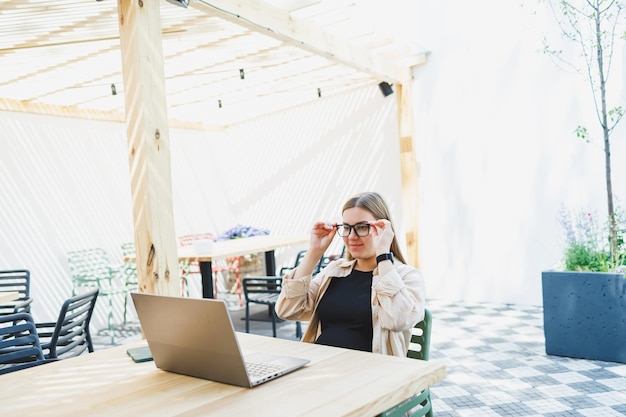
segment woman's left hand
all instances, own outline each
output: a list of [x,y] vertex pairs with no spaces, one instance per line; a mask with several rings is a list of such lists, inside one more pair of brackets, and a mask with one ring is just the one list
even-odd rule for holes
[[391,245],[393,241],[394,236],[394,232],[391,225],[390,221],[385,219],[378,220],[369,222],[372,228],[373,242],[377,255],[390,252]]

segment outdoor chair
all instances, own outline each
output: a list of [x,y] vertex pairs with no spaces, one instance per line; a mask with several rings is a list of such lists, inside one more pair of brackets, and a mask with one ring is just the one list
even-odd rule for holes
[[[276,337],[276,324],[279,319],[276,314],[275,309],[276,302],[280,293],[282,285],[282,277],[247,277],[242,280],[245,300],[245,328],[247,333],[249,333],[250,323],[250,304],[260,304],[268,306],[268,314],[270,315],[272,322],[273,337]],[[296,337],[301,339],[302,333],[301,324],[298,320],[296,323]]]
[[91,354],[94,350],[89,328],[91,319],[99,291],[96,287],[82,294],[67,299],[63,303],[56,322],[36,323],[37,331],[39,335],[42,350],[46,359],[54,358],[59,359],[63,359],[80,355],[87,351]]
[[300,263],[304,257],[306,253],[306,250],[302,250],[297,253],[293,266],[286,266],[281,268],[278,275],[282,277],[283,276],[289,271],[297,267]]
[[[306,250],[302,250],[297,253],[295,261],[293,266],[282,267],[279,272],[279,276],[283,276],[289,271],[297,267],[300,263],[306,254]],[[317,264],[312,272],[313,277],[322,270],[321,269],[327,265],[330,261],[329,257],[323,256]]]
[[31,315],[27,313],[18,313],[0,316],[0,375],[43,364],[49,362],[44,356],[35,325],[34,321]]
[[99,296],[105,296],[108,301],[108,329],[110,333],[111,344],[114,344],[114,320],[113,297],[121,294],[124,298],[123,323],[126,324],[127,316],[127,298],[132,289],[126,285],[126,280],[120,268],[113,266],[106,251],[101,248],[86,249],[66,252],[72,279],[72,296],[78,294],[80,288],[99,288]]
[[30,296],[30,274],[29,270],[5,270],[0,272],[0,292],[19,292],[19,297],[18,299],[0,304],[0,315],[14,314],[22,312],[30,313],[31,307],[33,300]]
[[[124,283],[129,293],[138,290],[138,282],[137,265],[135,261],[130,261],[124,260],[121,267],[122,273],[124,277]],[[136,248],[134,242],[128,242],[121,245],[121,250],[123,257],[134,255],[136,254]],[[128,297],[126,297],[124,303],[125,303],[124,308],[126,312],[127,306],[127,301]]]
[[[223,272],[235,272],[235,283],[236,291],[240,308],[243,304],[242,293],[242,285],[241,281],[240,268],[243,257],[241,256],[227,258],[224,263],[219,263],[214,261],[212,264],[212,273],[215,274]],[[215,291],[215,297],[217,297],[217,291]],[[214,281],[217,283],[217,279]],[[217,284],[215,286],[217,290]]]
[[[402,417],[406,416],[415,417],[433,417],[432,405],[429,388],[419,394],[388,410],[379,415],[379,417]],[[430,347],[430,339],[432,323],[432,317],[429,310],[425,308],[425,314],[424,319],[413,328],[409,349],[407,356],[409,358],[424,360],[428,360]]]

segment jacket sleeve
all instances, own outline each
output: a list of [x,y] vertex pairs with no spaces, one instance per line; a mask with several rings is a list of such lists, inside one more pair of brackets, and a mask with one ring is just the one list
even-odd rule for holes
[[398,263],[395,269],[380,277],[373,287],[374,294],[373,305],[377,307],[379,324],[385,329],[396,332],[410,329],[424,318],[425,296],[425,286],[421,272],[413,267]]
[[277,316],[283,319],[297,321],[310,321],[315,308],[315,304],[320,288],[320,274],[313,280],[311,275],[298,278],[294,278],[295,270],[292,270],[283,277],[281,293],[279,295],[275,308]]

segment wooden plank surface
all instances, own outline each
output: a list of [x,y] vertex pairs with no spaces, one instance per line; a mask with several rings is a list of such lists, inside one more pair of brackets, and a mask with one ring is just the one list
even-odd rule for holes
[[176,257],[176,244],[171,177],[170,142],[166,98],[160,12],[160,2],[118,0],[118,14],[122,61],[125,107],[135,241],[137,250],[137,270],[139,287],[142,292],[166,295],[180,295],[180,279],[178,261]]
[[210,261],[216,259],[238,256],[274,250],[283,247],[303,245],[309,242],[310,238],[308,235],[292,236],[281,236],[265,235],[245,238],[226,240],[213,243],[211,248],[207,251],[200,251],[193,245],[179,248],[178,253],[179,259],[184,260]]
[[[221,241],[211,243],[209,248],[204,248],[201,246],[191,245],[178,248],[178,259],[183,260],[208,262],[213,260],[274,250],[283,247],[303,245],[309,242],[310,237],[305,235],[283,236],[266,235],[264,236],[259,236]],[[135,256],[131,255],[124,256],[124,261],[135,261]]]
[[19,292],[0,292],[0,303],[16,300],[18,299],[20,295]]
[[0,391],[0,403],[5,414],[34,416],[101,415],[231,416],[243,415],[270,416],[374,416],[445,378],[445,366],[441,363],[401,358],[242,333],[237,333],[243,351],[262,351],[306,358],[312,361],[304,368],[254,388],[243,388],[162,371],[156,368],[154,362],[134,363],[126,353],[126,349],[145,344],[140,342],[36,367],[2,376],[3,387]]

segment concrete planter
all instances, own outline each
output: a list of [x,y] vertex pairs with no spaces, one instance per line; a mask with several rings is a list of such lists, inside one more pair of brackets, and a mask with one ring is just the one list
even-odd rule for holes
[[568,272],[544,271],[542,277],[545,345],[547,354],[597,360],[626,363],[626,280],[622,274],[594,272]]

